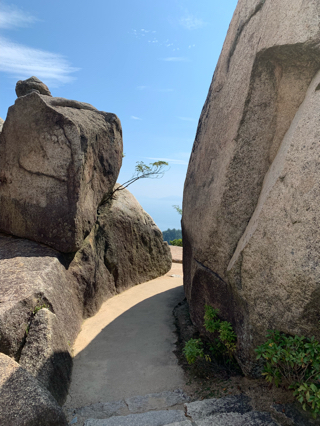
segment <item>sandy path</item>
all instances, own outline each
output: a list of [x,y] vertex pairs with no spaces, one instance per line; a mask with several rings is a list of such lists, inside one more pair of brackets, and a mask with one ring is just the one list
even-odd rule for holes
[[106,301],[97,314],[83,323],[82,329],[74,345],[74,364],[72,381],[66,406],[75,408],[98,402],[106,402],[119,400],[126,397],[176,389],[184,385],[184,377],[182,369],[177,365],[176,357],[172,352],[175,348],[176,337],[174,333],[172,310],[184,297],[182,282],[182,265],[174,263],[171,271],[164,276],[136,286]]

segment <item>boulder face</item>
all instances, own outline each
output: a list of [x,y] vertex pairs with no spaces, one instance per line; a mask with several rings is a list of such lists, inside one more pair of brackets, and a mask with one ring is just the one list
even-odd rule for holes
[[320,4],[316,2],[277,0],[270,2],[263,0],[239,0],[220,56],[200,119],[185,182],[182,225],[183,229],[184,283],[193,321],[201,328],[203,324],[204,304],[208,304],[220,309],[220,316],[232,323],[238,336],[237,357],[245,374],[255,375],[257,371],[254,348],[263,342],[268,329],[276,329],[285,333],[320,337],[318,324],[320,296],[320,230],[319,187],[320,171],[318,158],[320,154],[317,112],[320,106],[319,14]]
[[[99,207],[97,223],[70,265],[69,270],[78,281],[79,288],[85,288],[84,295],[84,317],[89,316],[99,308],[103,300],[137,284],[151,280],[167,273],[171,269],[172,259],[170,249],[167,243],[163,241],[162,234],[152,219],[142,208],[135,198],[126,188],[115,192],[113,199]],[[115,188],[119,187],[118,183]]]
[[81,246],[84,239],[90,232],[96,220],[97,208],[104,195],[112,189],[118,176],[122,161],[122,133],[120,121],[114,114],[99,111],[88,104],[40,94],[34,91],[16,99],[15,105],[9,108],[7,117],[0,136],[0,231],[43,243],[62,252],[76,252]]
[[11,358],[1,353],[0,354],[0,424],[8,426],[58,426],[67,426],[68,422],[61,408],[49,392],[40,386],[39,382],[29,373]]
[[25,95],[29,94],[34,91],[36,91],[40,94],[51,96],[52,96],[50,91],[46,85],[37,78],[38,77],[33,76],[26,80],[19,80],[16,85],[15,89],[17,97],[25,96]]
[[65,340],[73,343],[80,329],[82,321],[82,294],[76,283],[70,278],[62,257],[57,251],[34,242],[0,234],[0,352],[12,357],[19,361],[21,353],[28,338],[28,330],[32,325],[34,315],[40,307],[47,307],[55,316],[59,325],[60,332],[65,336]]
[[72,364],[72,358],[70,353],[71,347],[71,341],[67,342],[60,323],[56,315],[51,312],[48,308],[41,308],[35,315],[29,327],[25,344],[23,348],[19,362],[20,365],[30,372],[33,376],[37,378],[41,385],[51,393],[59,404],[61,405],[65,402],[71,380]]

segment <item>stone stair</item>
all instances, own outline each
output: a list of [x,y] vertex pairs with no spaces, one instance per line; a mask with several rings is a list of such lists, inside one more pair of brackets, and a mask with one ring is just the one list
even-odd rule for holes
[[83,426],[275,426],[290,425],[303,426],[312,425],[304,418],[299,420],[295,411],[293,416],[286,416],[283,409],[279,414],[275,406],[273,416],[268,412],[259,412],[254,410],[250,404],[250,397],[243,395],[235,395],[217,399],[209,399],[200,401],[190,402],[190,398],[182,390],[169,391],[124,399],[116,402],[98,403],[76,409],[64,408],[70,425]]

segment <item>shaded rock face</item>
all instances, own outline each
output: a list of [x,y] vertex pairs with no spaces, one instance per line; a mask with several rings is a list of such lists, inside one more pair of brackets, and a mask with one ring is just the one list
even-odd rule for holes
[[7,118],[0,136],[0,230],[4,232],[43,243],[62,252],[75,252],[80,248],[84,239],[90,232],[95,222],[97,208],[104,194],[113,188],[120,170],[122,159],[122,133],[120,121],[115,115],[98,111],[89,104],[46,96],[36,92],[32,92],[26,96],[19,97],[13,106],[9,108]]
[[[82,311],[81,298],[77,285],[70,278],[59,253],[54,250],[34,242],[0,234],[0,352],[19,360],[28,336],[27,329],[33,330],[34,312],[45,304],[55,316],[59,324],[60,333],[64,335],[66,341],[73,342],[80,329],[82,320]],[[32,341],[32,332],[29,337]]]
[[61,325],[56,316],[48,308],[43,308],[38,311],[32,321],[27,334],[26,343],[23,348],[19,362],[19,364],[27,370],[53,395],[57,402],[61,405],[65,402],[68,392],[69,385],[71,380],[72,360],[70,353],[71,346],[71,342],[67,342],[65,336],[61,330]]
[[100,206],[96,225],[86,239],[82,248],[76,255],[70,265],[69,270],[77,280],[84,296],[84,316],[89,316],[99,308],[103,300],[116,294],[132,286],[155,278],[164,274],[170,270],[172,261],[170,249],[167,243],[163,241],[162,234],[152,219],[142,208],[135,198],[127,189],[116,192],[113,200],[104,205]]
[[11,358],[1,353],[0,354],[0,424],[8,426],[36,426],[40,425],[47,426],[67,426],[68,424],[64,414],[61,408],[49,392],[40,386],[38,381],[29,373]]
[[193,321],[202,328],[205,302],[219,309],[221,316],[233,324],[238,336],[237,356],[244,372],[253,376],[256,372],[254,348],[263,342],[268,329],[277,329],[286,333],[320,337],[318,325],[320,296],[319,233],[320,218],[318,181],[319,177],[319,135],[317,113],[320,101],[319,48],[319,20],[320,6],[317,2],[240,0],[234,14],[200,119],[185,182],[182,220],[184,247],[184,283]]
[[16,90],[17,97],[19,97],[27,95],[34,91],[36,91],[40,94],[50,96],[52,96],[50,91],[46,85],[37,78],[38,77],[33,76],[26,80],[19,80],[16,85],[15,92]]

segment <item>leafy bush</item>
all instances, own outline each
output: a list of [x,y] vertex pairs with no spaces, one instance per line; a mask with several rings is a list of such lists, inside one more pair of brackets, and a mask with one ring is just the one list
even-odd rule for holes
[[183,247],[182,246],[182,239],[175,239],[171,241],[170,240],[170,245],[177,246]]
[[[221,321],[218,317],[219,310],[205,304],[204,326],[207,331],[211,333],[216,333],[219,335],[210,346],[210,351],[216,356],[227,354],[227,355],[231,360],[236,349],[236,342],[237,338],[231,324],[226,321]],[[193,364],[198,358],[204,358],[208,361],[211,361],[210,357],[203,352],[203,342],[199,339],[190,339],[185,345],[183,351],[189,364]]]
[[277,386],[281,385],[294,390],[294,394],[305,410],[307,405],[311,407],[313,416],[316,418],[320,411],[320,344],[314,337],[310,338],[295,336],[287,336],[277,331],[268,331],[267,338],[267,342],[261,345],[255,350],[257,354],[257,359],[263,358],[266,361],[263,374],[268,382],[273,383]]
[[226,321],[222,321],[218,318],[219,310],[212,307],[208,305],[205,305],[204,325],[207,331],[213,333],[218,332],[218,339],[222,343],[222,347],[219,343],[218,348],[222,349],[224,348],[229,357],[232,358],[234,353],[236,349],[236,342],[237,338],[235,333],[230,322]]
[[208,355],[204,354],[203,346],[203,342],[199,339],[190,339],[185,345],[183,352],[189,364],[193,364],[199,358],[205,358],[207,361],[211,359]]

